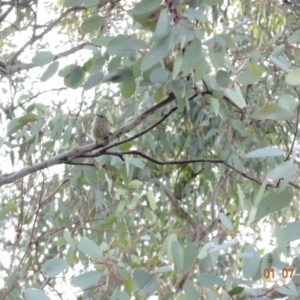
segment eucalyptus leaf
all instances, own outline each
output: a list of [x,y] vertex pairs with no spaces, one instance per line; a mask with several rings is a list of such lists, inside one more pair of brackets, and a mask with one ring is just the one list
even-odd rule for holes
[[47,64],[53,61],[55,56],[50,52],[48,51],[42,51],[38,53],[32,58],[32,61],[35,65],[42,66]]
[[71,285],[84,289],[85,289],[92,286],[97,284],[99,281],[101,277],[101,273],[100,273],[97,271],[88,271],[71,279]]
[[252,117],[258,120],[263,120],[270,119],[278,121],[282,121],[289,120],[295,117],[295,113],[282,107],[278,104],[268,104],[253,112]]

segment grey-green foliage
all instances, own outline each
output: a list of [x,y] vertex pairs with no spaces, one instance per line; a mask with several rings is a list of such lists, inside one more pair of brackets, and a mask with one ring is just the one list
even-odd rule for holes
[[[77,0],[46,6],[39,2],[39,8],[55,16],[47,20],[37,19],[35,2],[6,4],[17,14],[13,26],[5,27],[10,21],[0,22],[2,37],[0,63],[2,99],[0,105],[0,118],[3,128],[0,135],[1,175],[30,166],[73,148],[91,143],[90,124],[96,112],[103,112],[117,129],[174,93],[175,99],[167,106],[158,110],[121,139],[129,138],[157,122],[177,105],[177,110],[148,133],[109,150],[115,152],[135,150],[159,161],[186,161],[180,164],[158,164],[134,152],[119,156],[107,154],[92,158],[77,158],[74,165],[64,164],[38,171],[12,184],[0,187],[0,251],[1,281],[0,299],[45,299],[58,296],[63,281],[63,299],[140,299],[155,295],[160,299],[228,299],[236,295],[244,299],[278,295],[294,298],[298,296],[297,275],[283,287],[283,269],[297,269],[299,216],[297,144],[298,137],[299,65],[300,52],[296,46],[299,41],[299,5],[293,1],[281,3],[244,1],[228,3],[201,0],[155,1],[110,2]],[[266,270],[277,270],[274,287],[268,291],[264,278]],[[69,286],[80,288],[82,292],[76,293]],[[273,232],[274,240],[270,240],[269,230]],[[200,241],[193,241],[200,231]]]

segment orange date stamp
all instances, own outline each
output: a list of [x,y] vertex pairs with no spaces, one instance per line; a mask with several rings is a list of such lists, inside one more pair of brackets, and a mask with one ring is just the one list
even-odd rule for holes
[[[281,277],[285,279],[288,278],[292,278],[295,272],[295,269],[293,268],[283,268],[281,271]],[[267,268],[265,269],[264,270],[264,274],[263,272],[264,278],[274,278],[275,276],[275,271],[276,270]]]

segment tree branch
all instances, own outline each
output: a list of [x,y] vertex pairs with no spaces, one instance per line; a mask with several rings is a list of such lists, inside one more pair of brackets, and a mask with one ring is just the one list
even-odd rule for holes
[[[208,163],[223,164],[237,173],[246,178],[260,185],[262,185],[262,181],[249,175],[242,171],[237,169],[236,168],[225,161],[221,159],[195,159],[175,161],[161,161],[153,158],[139,151],[135,150],[130,150],[128,151],[114,152],[110,151],[106,151],[105,154],[118,155],[127,155],[129,154],[138,155],[156,164],[161,165],[177,165],[181,164],[198,163]],[[275,188],[278,186],[277,185],[268,183],[265,187]],[[291,182],[288,184],[300,190],[300,186],[297,185]]]
[[[30,174],[50,167],[56,165],[65,163],[70,163],[73,159],[81,157],[84,154],[100,148],[108,144],[119,137],[126,133],[130,131],[140,124],[147,118],[154,113],[175,100],[175,96],[172,92],[166,99],[155,105],[143,113],[128,124],[123,126],[119,129],[99,142],[97,143],[93,143],[79,147],[74,148],[64,153],[62,153],[42,162],[37,163],[26,167],[18,171],[0,176],[0,186],[5,185],[3,184],[11,183]],[[191,97],[191,99],[197,96],[197,94]],[[120,142],[124,144],[124,141]]]
[[182,208],[178,200],[174,195],[171,190],[167,188],[164,184],[160,182],[158,178],[155,177],[154,179],[157,185],[163,187],[164,190],[167,196],[171,202],[172,206],[173,206],[180,216],[180,217],[184,219],[192,226],[195,231],[198,225],[198,222]]
[[13,62],[26,48],[34,43],[34,42],[42,37],[50,31],[67,15],[72,12],[87,9],[83,6],[75,6],[68,9],[64,12],[55,20],[50,23],[44,31],[37,35],[32,38],[28,41],[22,46],[20,48],[17,52],[15,52],[11,59],[9,63]]
[[[12,74],[23,70],[27,70],[33,68],[38,66],[32,63],[22,63],[13,65],[9,65],[9,63],[0,62],[0,71],[5,74]],[[63,52],[59,53],[55,55],[53,61],[55,61],[63,57],[67,57],[67,56],[72,54],[78,51],[83,49],[85,45],[92,45],[98,47],[100,47],[92,43],[88,42],[87,43],[83,43],[77,46]]]

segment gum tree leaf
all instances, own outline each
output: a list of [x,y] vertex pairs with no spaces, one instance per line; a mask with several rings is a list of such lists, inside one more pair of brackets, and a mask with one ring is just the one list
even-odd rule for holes
[[101,277],[101,273],[100,273],[97,271],[89,271],[82,274],[71,279],[71,285],[84,289],[85,289],[92,286],[97,284],[99,281]]
[[57,72],[59,66],[59,62],[57,61],[55,61],[49,65],[46,70],[42,75],[40,80],[43,82],[47,81],[49,79]]
[[50,260],[43,264],[41,269],[43,273],[47,276],[52,277],[56,276],[62,272],[67,266],[66,262],[61,258],[54,258]]
[[289,120],[295,117],[295,113],[282,107],[278,104],[268,104],[256,110],[252,115],[252,117],[258,120],[272,119],[273,120],[280,121],[284,121]]
[[155,31],[153,34],[153,39],[156,43],[157,42],[161,40],[169,34],[172,28],[170,18],[166,9],[162,9],[160,12],[159,18],[157,23]]
[[47,51],[42,51],[38,53],[32,58],[32,63],[36,64],[34,65],[42,66],[47,64],[53,61],[54,57],[55,57],[51,52]]
[[27,300],[50,300],[50,296],[49,298],[44,291],[34,288],[26,288],[25,291],[25,296]]
[[88,90],[98,85],[103,80],[104,76],[102,70],[101,72],[91,75],[84,84],[83,87],[84,90]]
[[84,21],[81,26],[82,31],[85,33],[92,33],[98,30],[104,23],[104,18],[97,15],[94,15],[89,18],[85,20]]
[[75,89],[81,85],[83,81],[85,76],[85,72],[83,68],[79,66],[75,66],[72,70],[70,74],[64,78],[64,82],[66,86]]
[[257,149],[247,153],[245,156],[245,157],[250,158],[270,157],[279,156],[285,155],[285,151],[282,150],[277,148],[265,147],[267,148],[263,148]]
[[286,82],[291,85],[299,85],[300,83],[300,69],[295,69],[291,71],[290,71],[286,78]]
[[154,65],[165,57],[169,52],[170,48],[171,37],[169,34],[168,36],[156,43],[150,50],[144,58],[144,59],[141,65],[141,71],[145,71],[149,69]]

